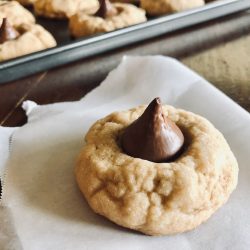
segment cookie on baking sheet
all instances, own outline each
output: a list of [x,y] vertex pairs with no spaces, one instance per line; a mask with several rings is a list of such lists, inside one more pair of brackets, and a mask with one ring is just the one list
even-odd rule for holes
[[21,4],[27,6],[32,5],[37,1],[39,0],[15,0],[17,1]]
[[2,61],[18,57],[24,55],[39,51],[56,46],[56,41],[49,32],[45,30],[42,26],[34,24],[22,24],[15,27],[8,23],[6,17],[1,24],[0,29],[0,61]]
[[35,23],[35,19],[33,15],[16,1],[10,1],[12,2],[6,1],[0,1],[0,22],[3,18],[7,17],[10,24],[16,27],[23,24],[33,24]]
[[205,4],[204,0],[140,0],[141,4],[141,8],[145,9],[148,14],[151,15],[156,15],[154,16],[161,15],[171,13],[178,12],[189,9],[202,6]]
[[140,0],[111,0],[111,2],[116,2],[125,3],[138,4],[139,4]]
[[67,18],[73,15],[79,11],[83,11],[85,13],[93,13],[97,10],[99,5],[97,0],[39,0],[34,3],[35,14],[43,16],[50,18],[56,18],[60,19],[63,18]]
[[114,3],[112,4],[107,1],[101,1],[100,7],[98,11],[95,15],[87,15],[83,12],[79,12],[71,17],[69,27],[72,36],[77,37],[81,37],[95,34],[100,33],[107,32],[126,27],[136,24],[144,22],[148,19],[146,19],[145,11],[131,4]]
[[[196,114],[169,106],[159,107],[159,101],[155,100],[147,107],[142,106],[126,111],[114,113],[96,122],[90,129],[85,137],[86,143],[80,154],[75,170],[76,178],[79,187],[92,209],[99,214],[122,226],[143,232],[149,235],[164,235],[180,233],[193,229],[205,221],[220,207],[227,201],[231,193],[236,187],[238,179],[238,166],[235,158],[222,134],[206,119]],[[184,135],[184,145],[182,135]]]

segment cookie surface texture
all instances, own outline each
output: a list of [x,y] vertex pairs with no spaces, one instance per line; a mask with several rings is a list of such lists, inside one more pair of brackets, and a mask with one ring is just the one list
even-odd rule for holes
[[226,202],[237,184],[238,176],[238,166],[235,158],[222,134],[206,119],[193,113],[167,106],[162,107],[164,114],[181,128],[185,136],[185,150],[175,161],[168,163],[156,163],[128,156],[122,150],[120,146],[120,139],[124,129],[141,115],[145,109],[144,105],[127,111],[114,113],[96,122],[90,129],[86,136],[86,144],[81,152],[75,169],[76,179],[79,187],[92,209],[97,213],[106,217],[121,226],[140,231],[149,235],[164,235],[180,233],[193,229],[205,221],[220,207]]

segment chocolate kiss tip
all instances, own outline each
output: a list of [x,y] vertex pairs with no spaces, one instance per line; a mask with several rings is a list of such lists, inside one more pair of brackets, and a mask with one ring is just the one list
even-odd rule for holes
[[180,152],[184,143],[184,137],[181,131],[176,124],[166,117],[164,115],[162,109],[161,102],[160,98],[155,98],[148,106],[142,115],[129,126],[126,128],[121,141],[123,149],[130,156],[143,159],[154,162],[166,162],[172,159]]
[[7,18],[3,18],[2,23],[0,29],[0,44],[10,40],[12,40],[16,39],[19,35],[19,34],[12,26],[8,21]]
[[110,2],[109,0],[99,0],[99,4],[100,6],[99,8],[95,14],[95,16],[98,16],[104,18],[116,15],[117,13],[117,11]]

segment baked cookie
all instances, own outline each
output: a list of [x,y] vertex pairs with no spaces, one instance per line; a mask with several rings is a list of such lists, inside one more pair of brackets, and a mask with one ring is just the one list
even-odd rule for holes
[[112,4],[105,0],[100,2],[100,7],[96,14],[92,16],[86,14],[82,12],[79,12],[71,17],[69,27],[72,36],[77,37],[81,37],[95,34],[100,33],[114,31],[114,30],[130,26],[136,24],[144,22],[148,19],[146,19],[145,11],[133,5],[129,4],[116,3]]
[[[206,119],[193,113],[165,105],[161,110],[159,100],[155,99],[148,107],[142,106],[126,111],[114,113],[96,122],[90,129],[85,138],[86,144],[81,152],[75,169],[76,179],[80,189],[91,207],[95,212],[122,226],[142,232],[149,235],[164,235],[180,233],[193,229],[205,221],[221,206],[226,202],[237,184],[238,174],[238,166],[235,158],[222,134]],[[155,162],[131,156],[131,152],[136,155],[152,157],[158,159],[164,159],[164,155],[174,158],[167,158],[166,162]],[[129,144],[126,137],[133,135],[131,139],[137,146],[137,150],[133,149],[128,153]],[[177,145],[180,150],[178,154],[168,148],[176,139],[171,140],[177,136]],[[173,125],[174,122],[184,134],[184,144],[182,144],[182,137]],[[159,145],[167,147],[162,155],[159,149]],[[151,147],[154,153],[147,151]],[[165,120],[164,116],[168,116],[168,121]],[[154,151],[155,147],[156,142],[158,149]],[[140,136],[144,133],[144,137]]]
[[82,12],[90,14],[95,13],[95,12],[98,8],[99,5],[97,0],[37,0],[39,1],[35,1],[34,5],[35,13],[38,15],[45,16],[45,17],[62,19],[63,18],[68,18],[73,15],[79,11],[84,11]]
[[33,24],[35,23],[35,19],[33,15],[16,1],[10,1],[12,2],[6,1],[0,1],[0,20],[1,20],[7,16],[9,23],[15,27],[17,27],[23,24]]
[[24,55],[56,46],[56,42],[50,33],[45,30],[42,26],[33,24],[24,24],[20,25],[15,28],[8,23],[5,18],[1,25],[0,32],[0,61],[2,61],[18,57]]
[[151,15],[156,15],[154,16],[161,15],[171,13],[178,12],[189,9],[202,6],[205,4],[204,0],[141,0],[141,8],[145,9],[148,14]]
[[139,0],[111,0],[111,2],[115,2],[126,3],[137,4],[141,1]]
[[39,0],[16,0],[23,5],[27,6],[31,5],[35,4],[33,3]]

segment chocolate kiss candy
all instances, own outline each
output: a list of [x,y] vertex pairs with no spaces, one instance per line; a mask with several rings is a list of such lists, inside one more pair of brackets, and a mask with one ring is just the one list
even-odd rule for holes
[[168,161],[175,156],[181,149],[184,143],[184,137],[181,131],[174,122],[164,116],[162,109],[160,98],[156,98],[151,102],[142,115],[129,126],[126,129],[121,139],[122,147],[125,152],[132,157],[139,158],[154,162],[164,162]]
[[16,39],[19,35],[19,34],[11,25],[8,21],[7,18],[4,18],[2,22],[2,24],[0,28],[0,44],[10,40],[12,40]]
[[105,18],[113,16],[117,14],[117,11],[115,7],[114,8],[112,4],[111,4],[109,0],[99,0],[100,7],[99,8],[95,15],[95,16],[99,16],[100,17]]

